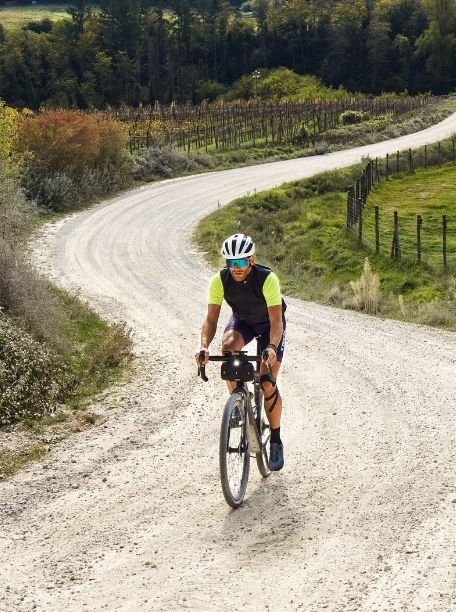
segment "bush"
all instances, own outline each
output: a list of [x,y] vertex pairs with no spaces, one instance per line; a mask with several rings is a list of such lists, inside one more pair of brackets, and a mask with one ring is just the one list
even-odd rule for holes
[[341,113],[340,118],[340,123],[343,125],[351,125],[355,124],[360,123],[366,120],[368,116],[366,112],[352,110],[348,110]]
[[150,147],[140,156],[134,160],[134,167],[133,174],[135,179],[141,181],[150,181],[159,178],[172,176],[176,172],[186,172],[193,171],[199,168],[213,168],[215,165],[215,161],[211,156],[197,153],[187,153],[182,151],[178,151],[171,146],[167,145],[162,147]]
[[18,150],[28,156],[23,177],[23,185],[29,198],[35,199],[40,206],[60,211],[69,209],[89,199],[111,193],[130,184],[132,166],[125,149],[127,134],[120,123],[101,114],[85,114],[79,111],[61,110],[49,110],[22,121],[19,127]]
[[22,180],[24,188],[29,197],[33,197],[41,207],[61,212],[73,209],[80,205],[98,197],[107,195],[129,186],[131,182],[133,169],[133,161],[126,157],[115,164],[104,164],[97,167],[86,167],[78,177],[74,176],[71,168],[61,171],[45,173],[41,169],[33,168],[33,164],[30,165]]
[[40,343],[0,314],[0,426],[7,425],[22,418],[41,416],[51,412],[53,404],[57,401],[65,385],[65,369],[59,365],[57,359]]

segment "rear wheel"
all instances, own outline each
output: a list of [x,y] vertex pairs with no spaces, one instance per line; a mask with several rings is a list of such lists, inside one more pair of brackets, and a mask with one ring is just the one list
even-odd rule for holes
[[257,426],[260,433],[262,445],[261,452],[256,454],[257,467],[262,477],[265,478],[271,474],[271,470],[269,468],[269,451],[270,431],[270,427],[264,412],[263,405],[263,394],[260,389],[255,400],[257,408],[257,417],[256,415]]
[[250,459],[248,444],[246,421],[245,399],[242,393],[233,392],[226,403],[222,419],[220,438],[219,456],[221,484],[225,499],[231,507],[236,508],[240,506],[244,498],[247,487],[249,473]]

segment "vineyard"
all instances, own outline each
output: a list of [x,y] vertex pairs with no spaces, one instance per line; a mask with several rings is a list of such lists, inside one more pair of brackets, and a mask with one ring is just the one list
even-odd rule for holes
[[110,107],[106,113],[127,126],[129,137],[129,147],[131,152],[152,146],[170,145],[180,150],[220,151],[236,149],[248,146],[263,146],[285,144],[314,145],[322,134],[343,124],[343,114],[351,111],[352,120],[346,116],[346,123],[388,115],[398,116],[419,109],[434,99],[429,96],[377,98],[367,96],[333,101],[296,102],[288,101],[262,101],[256,100],[194,105],[181,104],[141,106],[137,108],[122,106],[116,109]]

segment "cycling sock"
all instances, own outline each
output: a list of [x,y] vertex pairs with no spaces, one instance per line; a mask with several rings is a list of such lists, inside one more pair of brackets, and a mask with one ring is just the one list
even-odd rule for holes
[[271,433],[270,442],[273,443],[280,443],[281,445],[280,431],[280,427],[279,427],[275,429],[273,428],[271,428]]

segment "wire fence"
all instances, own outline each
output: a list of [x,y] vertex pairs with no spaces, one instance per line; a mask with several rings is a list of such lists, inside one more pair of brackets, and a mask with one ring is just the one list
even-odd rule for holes
[[346,229],[356,236],[358,243],[368,247],[378,255],[385,254],[396,260],[407,260],[426,264],[435,269],[456,270],[456,226],[444,205],[434,205],[424,216],[416,211],[405,210],[401,212],[400,208],[392,211],[387,207],[379,207],[369,203],[369,196],[375,184],[388,180],[395,174],[406,173],[414,173],[417,168],[422,169],[456,163],[456,136],[432,145],[426,145],[416,150],[398,151],[383,158],[368,161],[361,175],[347,193]]

